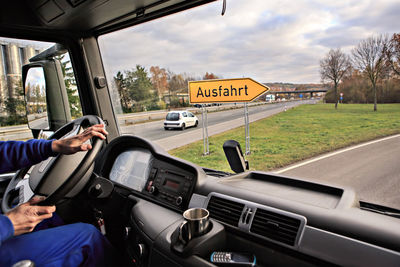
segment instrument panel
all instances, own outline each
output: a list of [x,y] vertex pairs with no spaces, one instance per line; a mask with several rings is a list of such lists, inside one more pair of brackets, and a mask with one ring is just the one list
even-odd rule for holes
[[110,180],[118,183],[137,191],[142,191],[147,181],[151,167],[153,159],[153,157],[149,150],[142,148],[136,148],[125,151],[118,155],[113,164],[109,176]]
[[197,181],[196,169],[188,164],[170,156],[163,151],[158,151],[145,140],[141,138],[132,136],[123,136],[112,141],[106,148],[102,158],[102,169],[100,173],[103,177],[107,177],[115,183],[129,189],[136,194],[144,198],[149,199],[175,209],[182,211],[186,209]]

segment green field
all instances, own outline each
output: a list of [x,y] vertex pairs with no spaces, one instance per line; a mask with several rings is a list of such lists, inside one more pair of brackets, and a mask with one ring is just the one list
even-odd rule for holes
[[[373,112],[373,105],[367,104],[341,104],[336,111],[332,104],[312,104],[310,105],[302,105],[273,116],[250,124],[251,154],[246,157],[250,164],[250,169],[266,171],[286,166],[292,163],[343,147],[381,137],[400,133],[400,104],[379,104],[377,112]],[[225,156],[222,147],[225,140],[233,139],[240,142],[243,152],[245,148],[244,127],[240,127],[221,134],[210,137],[210,155],[203,157],[203,141],[199,141],[183,147],[168,152],[173,155],[193,162],[204,167],[226,171],[231,171]]]

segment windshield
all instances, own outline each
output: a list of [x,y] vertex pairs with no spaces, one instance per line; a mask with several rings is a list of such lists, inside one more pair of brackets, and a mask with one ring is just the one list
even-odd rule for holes
[[[400,71],[399,67],[400,53],[399,6],[397,1],[234,1],[227,2],[226,13],[221,17],[222,0],[99,37],[99,41],[115,112],[118,118],[121,134],[134,134],[152,140],[173,155],[193,162],[205,168],[233,173],[227,161],[222,147],[225,141],[231,139],[238,141],[251,170],[268,171],[284,175],[353,189],[361,200],[400,209],[399,189],[400,185],[400,135]],[[188,110],[197,116],[187,116],[183,124],[164,124],[164,119],[177,120],[177,113],[166,113],[179,110]],[[172,142],[172,137],[178,137],[180,142]],[[208,139],[202,139],[208,133]]]
[[179,113],[168,113],[166,117],[166,120],[175,121],[179,120]]

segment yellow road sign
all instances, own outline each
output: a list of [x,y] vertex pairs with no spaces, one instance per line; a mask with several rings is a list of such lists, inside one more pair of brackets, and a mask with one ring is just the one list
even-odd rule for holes
[[250,78],[240,78],[238,79],[223,79],[213,80],[191,81],[189,83],[189,91],[190,103],[211,103],[234,102],[251,102],[259,96],[270,89],[266,86],[257,82]]

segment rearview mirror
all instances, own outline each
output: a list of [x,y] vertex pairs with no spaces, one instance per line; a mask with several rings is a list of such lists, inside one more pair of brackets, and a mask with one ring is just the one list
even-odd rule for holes
[[229,163],[231,168],[235,173],[239,173],[244,172],[244,171],[249,169],[249,165],[248,163],[245,159],[242,152],[240,145],[237,141],[233,140],[228,140],[223,144],[223,148],[227,159]]

